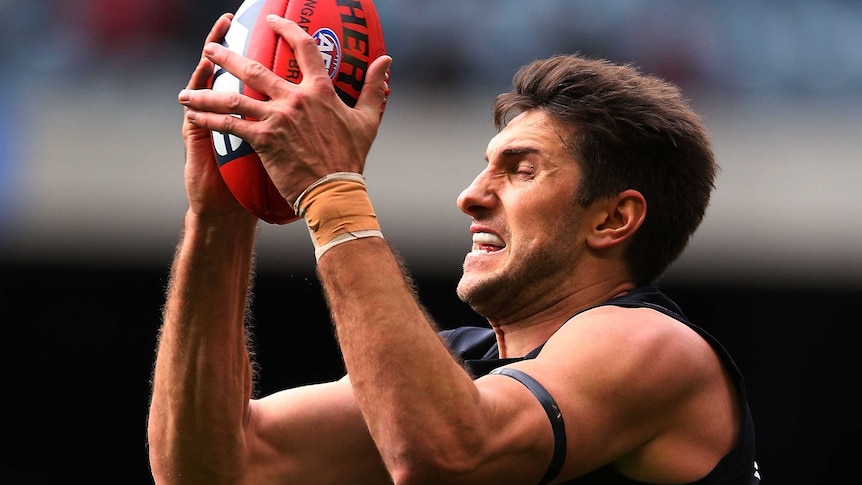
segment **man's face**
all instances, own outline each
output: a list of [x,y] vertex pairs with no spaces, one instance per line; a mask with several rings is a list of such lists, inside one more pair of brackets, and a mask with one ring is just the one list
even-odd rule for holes
[[490,141],[486,152],[487,166],[460,195],[457,202],[460,209],[471,217],[472,250],[465,257],[462,276],[457,289],[460,298],[490,320],[514,319],[519,317],[518,312],[528,312],[543,299],[555,298],[567,282],[576,277],[578,260],[583,253],[581,222],[582,209],[574,200],[580,174],[577,164],[563,142],[563,128],[542,110],[532,110],[518,116]]

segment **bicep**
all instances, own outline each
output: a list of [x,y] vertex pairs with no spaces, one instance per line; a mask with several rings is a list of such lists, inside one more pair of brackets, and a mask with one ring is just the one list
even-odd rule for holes
[[[543,386],[526,375],[492,373],[476,381],[483,403],[487,437],[485,441],[482,481],[521,483],[538,483],[548,472],[556,467],[560,451],[565,451],[565,443],[561,449],[557,438],[564,429],[564,422],[559,418],[554,397],[542,392]],[[506,368],[510,370],[522,367],[519,363]]]
[[[500,432],[491,440],[497,444],[486,452],[499,459],[500,469],[493,472],[500,477],[508,476],[516,470],[530,472],[524,478],[524,483],[537,483],[548,474],[561,478],[578,476],[609,462],[624,449],[638,441],[623,424],[611,390],[598,391],[594,374],[575,366],[564,369],[559,365],[535,359],[508,365],[507,368],[522,372],[525,376],[506,374],[491,374],[477,381],[485,400],[495,412],[486,414],[495,422],[494,427]],[[631,438],[625,440],[620,437],[627,432]],[[530,386],[524,382],[532,380]]]
[[349,381],[343,380],[335,382],[300,387],[279,392],[252,402],[246,428],[249,453],[249,470],[255,470],[255,475],[248,483],[331,483],[370,484],[391,483],[357,405]]

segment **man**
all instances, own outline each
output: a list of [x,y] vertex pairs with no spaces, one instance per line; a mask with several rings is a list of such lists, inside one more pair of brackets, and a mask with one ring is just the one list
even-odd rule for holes
[[[713,338],[686,322],[679,309],[650,285],[679,254],[705,213],[716,169],[709,143],[699,121],[674,87],[626,67],[566,55],[535,62],[519,71],[512,91],[497,98],[494,115],[500,130],[488,145],[486,166],[458,198],[458,207],[472,219],[473,250],[466,256],[457,294],[487,319],[492,329],[467,328],[440,333],[417,300],[408,276],[383,237],[361,177],[388,92],[387,74],[391,61],[386,55],[371,64],[360,100],[352,110],[338,100],[313,41],[296,24],[273,16],[269,25],[294,47],[305,78],[297,86],[214,43],[228,29],[230,14],[219,19],[209,35],[200,64],[178,98],[185,107],[186,184],[189,206],[172,270],[155,368],[149,426],[151,467],[157,483],[255,484],[284,483],[534,484],[539,483],[757,483],[753,429],[741,377],[729,356]],[[329,304],[348,375],[337,382],[299,387],[256,398],[244,326],[257,220],[235,201],[220,179],[210,144],[210,130],[236,134],[253,144],[278,190],[306,221],[316,248],[318,273]],[[271,98],[265,102],[203,89],[216,63]],[[306,324],[294,310],[283,318],[291,325]],[[259,121],[235,118],[233,112]]]

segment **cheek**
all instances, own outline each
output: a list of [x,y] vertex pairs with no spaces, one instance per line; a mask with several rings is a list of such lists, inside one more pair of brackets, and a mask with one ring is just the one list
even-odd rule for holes
[[510,228],[512,237],[516,244],[531,246],[538,244],[573,244],[581,237],[582,212],[571,205],[562,206],[557,200],[549,203],[533,205],[529,212],[525,211],[519,213],[510,219]]

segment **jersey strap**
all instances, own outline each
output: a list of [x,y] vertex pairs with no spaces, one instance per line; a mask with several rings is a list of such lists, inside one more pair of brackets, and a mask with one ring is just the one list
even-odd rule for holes
[[518,381],[528,388],[542,405],[548,416],[554,434],[554,448],[552,458],[544,477],[540,480],[539,485],[544,485],[552,481],[560,471],[565,460],[567,443],[564,424],[561,412],[555,401],[548,391],[532,377],[517,369],[505,367],[501,367],[491,370],[490,374],[498,374],[510,377]]

